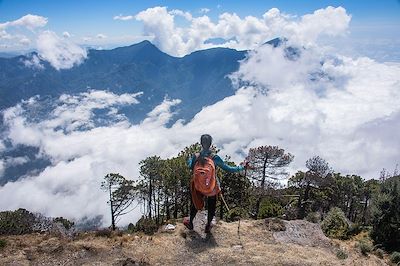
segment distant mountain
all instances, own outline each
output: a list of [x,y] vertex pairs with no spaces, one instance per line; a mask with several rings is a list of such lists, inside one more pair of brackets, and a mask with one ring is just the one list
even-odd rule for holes
[[[35,67],[26,63],[39,56],[35,52],[10,58],[0,58],[0,111],[17,104],[23,99],[28,99],[33,96],[40,95],[38,109],[29,111],[34,121],[39,121],[49,115],[48,110],[52,110],[54,101],[62,94],[74,94],[87,91],[89,89],[108,90],[117,94],[138,92],[142,90],[143,94],[138,99],[141,103],[123,107],[119,110],[133,123],[141,122],[148,112],[163,101],[165,97],[172,99],[182,99],[181,103],[176,107],[178,112],[173,121],[180,119],[188,121],[205,106],[211,105],[235,93],[234,89],[228,75],[238,70],[240,61],[246,57],[247,51],[241,51],[225,48],[214,48],[195,52],[180,58],[171,56],[162,52],[147,40],[134,45],[107,50],[89,50],[87,59],[81,64],[70,69],[57,70],[46,61],[40,60],[41,67]],[[4,177],[0,179],[0,186],[10,181],[14,181],[24,176],[36,173],[51,164],[48,158],[35,156],[39,152],[37,148],[21,145],[11,148],[11,144],[5,142],[8,148],[0,154],[4,158],[26,157],[30,161],[21,165],[8,165],[4,172]],[[264,44],[276,47],[284,45],[286,56],[293,61],[300,55],[301,51],[296,48],[286,47],[287,40],[276,38]],[[6,128],[3,122],[3,118],[0,114],[0,137]]]
[[89,50],[87,59],[81,64],[70,69],[58,71],[47,62],[41,61],[43,69],[27,67],[24,62],[31,59],[36,53],[10,58],[0,58],[0,110],[14,105],[22,99],[27,99],[35,95],[57,97],[64,93],[76,93],[85,91],[89,88],[98,89],[105,89],[119,94],[143,91],[144,95],[139,99],[142,104],[134,106],[128,110],[128,116],[133,122],[140,121],[148,111],[161,102],[166,95],[171,98],[180,98],[182,102],[179,107],[179,117],[187,120],[193,117],[203,106],[212,104],[234,93],[231,82],[227,76],[239,68],[239,60],[244,59],[247,51],[238,51],[226,48],[216,48],[194,52],[181,58],[173,57],[162,52],[147,40],[127,47],[122,47],[111,50]]
[[293,46],[289,46],[287,45],[288,39],[286,38],[275,38],[263,44],[271,45],[275,48],[278,47],[283,46],[284,48],[285,57],[290,60],[295,61],[301,56],[301,49],[298,48]]
[[[9,58],[0,58],[0,111],[17,104],[23,99],[28,99],[33,96],[40,95],[40,110],[32,110],[32,119],[39,121],[48,115],[47,109],[51,111],[52,105],[61,94],[73,94],[87,91],[89,89],[108,90],[118,94],[143,91],[143,95],[138,98],[140,104],[122,107],[121,112],[129,118],[131,122],[136,123],[142,120],[148,112],[163,101],[166,96],[172,99],[178,98],[183,101],[176,107],[178,112],[175,119],[184,119],[188,121],[205,106],[213,104],[235,93],[230,80],[227,76],[239,69],[239,61],[245,58],[247,52],[224,48],[217,48],[194,52],[181,58],[173,57],[162,52],[155,46],[148,41],[143,42],[126,47],[122,47],[111,50],[89,50],[87,59],[81,64],[70,69],[57,70],[45,61],[40,61],[41,67],[32,67],[25,63],[38,55],[34,52],[26,55]],[[3,178],[0,177],[0,186],[8,182],[17,180],[25,175],[40,171],[52,163],[47,158],[37,158],[38,148],[20,145],[0,152],[1,158],[10,158],[26,156],[30,161],[22,165],[9,165],[5,170]],[[0,137],[5,128],[0,114]]]

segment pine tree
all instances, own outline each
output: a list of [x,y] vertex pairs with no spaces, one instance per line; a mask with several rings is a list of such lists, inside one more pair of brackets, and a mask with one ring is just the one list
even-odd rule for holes
[[127,210],[135,199],[135,189],[134,182],[126,179],[120,174],[110,173],[105,176],[103,181],[101,185],[101,188],[109,193],[109,198],[108,204],[110,204],[111,218],[111,223],[112,230],[116,230],[116,225],[119,217],[129,212]]
[[246,159],[249,163],[253,169],[249,172],[249,176],[253,181],[253,183],[257,197],[255,208],[255,217],[258,217],[261,202],[266,193],[267,186],[272,189],[274,182],[278,181],[287,177],[288,173],[285,168],[291,163],[294,157],[291,153],[285,153],[285,150],[280,148],[277,146],[261,146],[259,147],[250,149],[248,155]]

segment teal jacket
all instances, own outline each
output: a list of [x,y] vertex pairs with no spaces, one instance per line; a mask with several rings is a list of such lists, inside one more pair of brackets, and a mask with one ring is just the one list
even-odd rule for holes
[[[217,154],[213,155],[212,156],[211,151],[203,151],[203,150],[200,152],[207,156],[210,156],[213,160],[215,165],[226,171],[231,172],[238,172],[245,169],[244,168],[243,166],[231,166],[225,163],[224,162]],[[191,170],[192,169],[193,170],[196,160],[196,155],[194,155],[188,159],[187,163]]]

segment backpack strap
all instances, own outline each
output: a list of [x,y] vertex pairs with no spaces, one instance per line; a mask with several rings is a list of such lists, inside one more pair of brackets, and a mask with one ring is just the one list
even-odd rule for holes
[[[200,156],[200,152],[195,153],[192,157],[193,159],[192,161],[191,170],[193,171],[195,165]],[[211,153],[206,157],[212,158],[210,159],[214,160],[214,158],[216,155],[217,154]]]
[[195,165],[200,155],[200,153],[196,153],[192,156],[192,160],[191,169],[193,171]]

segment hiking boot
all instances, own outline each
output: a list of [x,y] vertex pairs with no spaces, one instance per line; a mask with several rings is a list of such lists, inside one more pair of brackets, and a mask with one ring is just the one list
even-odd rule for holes
[[187,229],[188,228],[189,230],[193,230],[194,227],[193,224],[188,217],[185,217],[183,221],[183,223]]
[[212,224],[207,224],[205,228],[205,233],[207,234],[211,233]]

